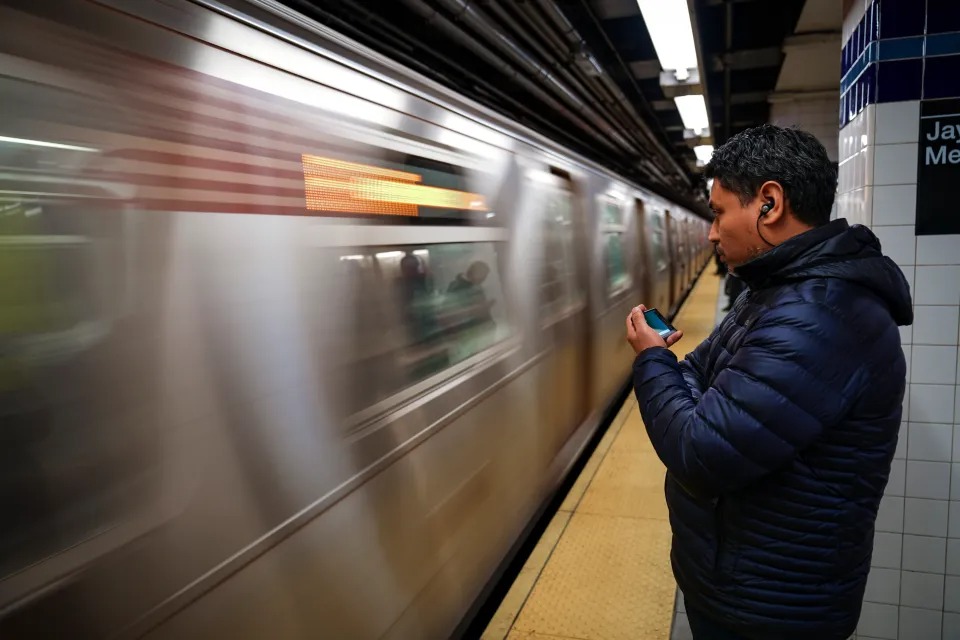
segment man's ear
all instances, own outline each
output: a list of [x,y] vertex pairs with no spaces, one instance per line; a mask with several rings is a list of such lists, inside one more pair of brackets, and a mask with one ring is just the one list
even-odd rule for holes
[[760,187],[759,196],[761,203],[758,214],[762,216],[762,222],[767,225],[773,224],[781,220],[786,213],[786,207],[784,190],[781,184],[775,181],[767,181]]

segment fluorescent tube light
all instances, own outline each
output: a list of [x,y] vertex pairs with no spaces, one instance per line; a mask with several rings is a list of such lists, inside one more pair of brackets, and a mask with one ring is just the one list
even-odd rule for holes
[[709,124],[704,97],[701,95],[687,95],[674,98],[676,105],[678,109],[685,128],[693,130],[698,133],[709,129]]
[[662,68],[666,70],[675,72],[678,80],[682,81],[687,79],[689,69],[698,67],[692,29],[687,0],[637,0],[641,12],[654,46]]

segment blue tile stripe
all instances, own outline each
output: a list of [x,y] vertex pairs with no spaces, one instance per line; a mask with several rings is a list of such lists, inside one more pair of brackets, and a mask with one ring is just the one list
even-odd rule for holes
[[856,64],[868,57],[868,63],[877,60],[914,58],[944,55],[953,55],[960,54],[960,32],[952,33],[873,41],[866,46],[857,60],[844,74],[844,78],[852,75],[858,75],[854,71]]
[[931,56],[950,55],[960,53],[960,33],[949,33],[945,34],[928,35],[925,39],[926,56]]
[[873,41],[867,46],[860,56],[846,72],[841,81],[841,91],[846,91],[869,64],[880,61],[960,54],[960,33],[950,33],[915,37]]
[[924,53],[924,37],[911,37],[886,40],[881,40],[877,43],[879,46],[879,60],[888,60],[918,58],[923,57]]
[[841,72],[840,127],[842,128],[868,105],[875,103],[943,97],[960,97],[960,30],[960,23],[950,17],[937,23],[949,33],[924,33],[924,11],[928,8],[926,3],[913,0],[873,0],[858,24],[842,47]]

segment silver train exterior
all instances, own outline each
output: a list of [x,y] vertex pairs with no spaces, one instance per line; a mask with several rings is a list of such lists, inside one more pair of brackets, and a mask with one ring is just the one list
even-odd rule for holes
[[0,489],[0,638],[444,638],[451,633],[526,525],[556,487],[627,380],[631,358],[622,327],[629,308],[643,300],[670,311],[711,256],[707,222],[522,128],[269,1],[222,3],[204,0],[1,0],[0,5]]

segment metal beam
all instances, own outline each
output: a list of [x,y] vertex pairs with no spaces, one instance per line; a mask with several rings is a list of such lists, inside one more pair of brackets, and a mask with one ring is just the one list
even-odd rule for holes
[[675,98],[688,95],[701,95],[703,92],[699,70],[699,68],[688,69],[688,77],[684,80],[678,80],[676,72],[672,70],[660,72],[660,86],[663,93],[667,98]]
[[797,49],[825,45],[840,45],[842,34],[838,31],[826,31],[824,32],[814,32],[794,35],[786,37],[783,44],[783,49]]
[[598,17],[604,20],[636,16],[641,14],[636,0],[595,0],[592,4]]
[[780,47],[771,47],[758,49],[737,50],[722,54],[711,55],[711,71],[720,72],[728,68],[735,71],[740,70],[775,67],[780,67],[784,55]]
[[631,61],[628,65],[635,78],[642,80],[659,79],[661,70],[659,60],[647,60]]
[[[767,91],[755,91],[753,92],[743,92],[731,93],[729,99],[730,105],[738,105],[767,102],[772,92]],[[724,107],[723,99],[714,99],[710,102],[712,107]]]
[[[731,120],[731,126],[734,128],[741,128],[751,126],[755,126],[760,123],[754,119],[742,119]],[[681,130],[685,130],[685,128],[681,126],[672,125],[664,127],[664,129],[672,134],[676,134],[681,132]]]
[[782,91],[769,94],[768,99],[771,104],[805,100],[826,99],[835,99],[839,100],[840,94],[839,90],[812,90],[810,91]]
[[[740,129],[757,126],[762,123],[753,119],[740,119],[731,121],[731,127],[734,129]],[[684,147],[689,146],[689,142],[686,140],[682,141],[675,141],[674,146]],[[676,128],[670,127],[670,134],[675,134],[680,132]]]

